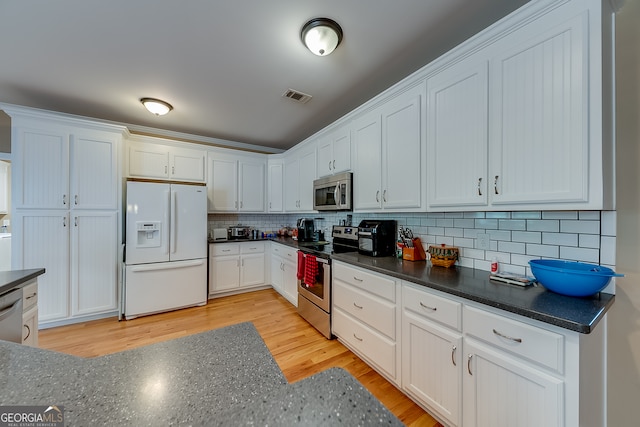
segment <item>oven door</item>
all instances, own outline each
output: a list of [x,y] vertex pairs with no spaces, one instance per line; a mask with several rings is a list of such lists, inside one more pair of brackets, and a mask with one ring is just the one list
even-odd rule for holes
[[[305,277],[298,281],[298,293],[327,313],[330,311],[330,294],[331,270],[330,261],[327,259],[316,257],[317,269],[313,283],[306,283]],[[305,253],[305,263],[308,259]]]

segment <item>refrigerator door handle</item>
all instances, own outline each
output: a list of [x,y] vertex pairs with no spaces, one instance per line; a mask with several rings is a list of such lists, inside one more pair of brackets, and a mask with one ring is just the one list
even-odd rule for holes
[[164,241],[163,248],[164,246],[164,254],[169,255],[170,250],[169,246],[170,244],[170,240],[169,236],[170,234],[171,220],[170,216],[171,208],[171,190],[165,191],[166,203],[166,208],[164,214],[164,225],[162,228],[162,233],[166,232],[166,237],[163,236],[162,238]]
[[171,225],[170,248],[171,253],[175,254],[176,250],[177,232],[177,205],[176,207],[177,199],[177,194],[175,190],[171,190],[171,221],[170,219]]

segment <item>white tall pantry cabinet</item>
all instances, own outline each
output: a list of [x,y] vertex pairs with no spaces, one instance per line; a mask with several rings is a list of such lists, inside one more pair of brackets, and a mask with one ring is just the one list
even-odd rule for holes
[[120,155],[124,127],[96,123],[82,119],[68,118],[42,112],[18,108],[4,110],[12,117],[12,149],[13,239],[12,269],[23,269],[45,267],[46,273],[39,278],[38,301],[40,326],[51,326],[117,313],[117,303],[120,227]]

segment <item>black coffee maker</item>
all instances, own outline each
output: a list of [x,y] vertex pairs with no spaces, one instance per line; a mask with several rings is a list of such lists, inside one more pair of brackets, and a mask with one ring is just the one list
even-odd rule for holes
[[297,220],[298,242],[311,242],[316,240],[315,231],[314,220],[310,218],[301,218]]

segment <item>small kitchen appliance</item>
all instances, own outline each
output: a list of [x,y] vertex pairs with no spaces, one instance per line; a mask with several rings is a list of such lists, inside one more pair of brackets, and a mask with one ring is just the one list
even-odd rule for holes
[[313,209],[320,211],[352,210],[352,172],[346,172],[322,178],[315,180],[313,184]]
[[228,240],[248,239],[250,236],[250,227],[248,226],[236,225],[238,226],[232,226],[228,227]]
[[300,218],[297,222],[298,242],[309,242],[313,241],[317,239],[317,235],[315,233],[315,229],[314,220],[310,218]]
[[228,240],[228,230],[224,228],[216,228],[214,229],[213,230],[213,235],[212,237],[214,241],[224,241]]
[[362,220],[358,227],[358,252],[365,255],[376,257],[389,256],[395,254],[396,246],[396,220]]

